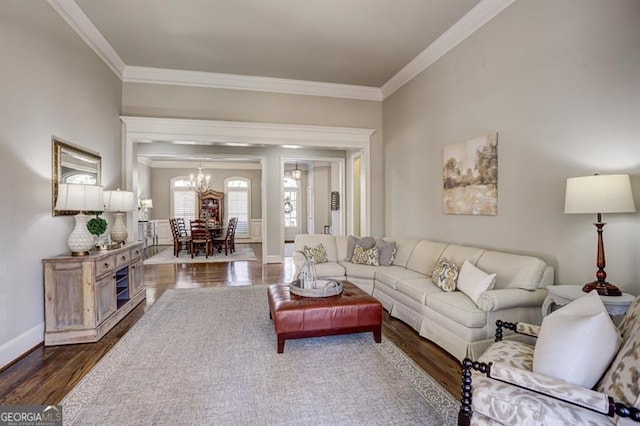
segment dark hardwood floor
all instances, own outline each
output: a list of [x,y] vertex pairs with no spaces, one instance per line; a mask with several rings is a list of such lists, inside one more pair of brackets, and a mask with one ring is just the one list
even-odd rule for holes
[[[284,263],[263,265],[261,261],[243,261],[227,263],[166,265],[145,265],[144,276],[147,298],[97,343],[45,347],[41,344],[17,361],[0,371],[0,405],[42,405],[57,404],[93,367],[144,314],[167,288],[187,288],[280,283],[291,281],[294,270],[290,257]],[[458,399],[461,386],[461,367],[457,360],[431,342],[419,336],[412,328],[384,313],[383,334],[400,348],[423,369]],[[261,245],[253,245],[256,256],[261,257]],[[150,248],[150,255],[155,254],[156,248]]]

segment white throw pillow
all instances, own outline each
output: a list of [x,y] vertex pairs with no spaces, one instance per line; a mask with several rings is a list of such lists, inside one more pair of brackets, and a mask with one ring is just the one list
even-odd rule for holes
[[534,351],[533,366],[534,372],[591,389],[602,376],[617,352],[621,343],[621,339],[617,329],[610,317],[596,291],[592,290],[589,294],[574,301],[547,316],[543,320]]
[[490,290],[494,287],[496,280],[496,274],[488,274],[476,267],[467,260],[466,259],[459,271],[457,282],[457,289],[463,292],[477,304],[480,297],[485,291]]

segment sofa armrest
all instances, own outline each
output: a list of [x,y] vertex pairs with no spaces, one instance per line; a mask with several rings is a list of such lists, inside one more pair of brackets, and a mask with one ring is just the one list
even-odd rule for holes
[[539,394],[568,404],[595,411],[610,417],[616,415],[622,418],[628,418],[635,422],[640,422],[640,410],[617,402],[607,395],[593,390],[578,386],[553,378],[517,368],[501,363],[484,363],[465,358],[462,363],[462,382],[461,405],[458,417],[458,425],[470,425],[472,413],[473,370],[477,371],[488,378]]
[[551,377],[534,373],[530,371],[517,368],[501,363],[492,363],[487,373],[487,377],[538,393],[570,404],[575,405],[608,415],[613,415],[612,399],[608,395],[586,388],[579,386]]
[[539,306],[541,307],[547,295],[547,289],[537,289],[533,291],[520,289],[500,289],[498,290],[492,290],[484,292],[480,297],[478,303],[479,308],[486,312],[495,311],[517,307],[526,307]]

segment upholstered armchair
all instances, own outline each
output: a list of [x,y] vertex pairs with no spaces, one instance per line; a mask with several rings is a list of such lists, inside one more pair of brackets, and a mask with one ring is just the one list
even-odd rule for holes
[[[476,362],[466,358],[463,362],[462,402],[458,420],[458,425],[623,425],[640,424],[640,296],[631,305],[629,311],[618,328],[622,340],[612,362],[592,389],[533,372],[535,346],[523,340],[536,341],[541,327],[528,324],[497,321],[496,340]],[[516,333],[509,337],[526,336],[521,342],[516,339],[503,340],[503,328]],[[592,354],[582,354],[586,357],[599,355],[597,350]]]

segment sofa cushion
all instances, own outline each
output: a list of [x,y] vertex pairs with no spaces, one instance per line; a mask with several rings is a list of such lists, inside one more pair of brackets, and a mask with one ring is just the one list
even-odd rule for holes
[[393,289],[396,289],[396,284],[398,280],[412,279],[419,278],[425,278],[424,275],[418,273],[414,271],[399,266],[384,267],[384,269],[376,271],[375,276],[375,280]]
[[361,238],[353,236],[349,236],[347,242],[347,251],[345,256],[344,261],[352,261],[354,250],[356,245],[360,245],[360,247],[366,250],[371,248],[375,245],[376,241],[374,237],[363,237]]
[[407,263],[417,244],[420,241],[416,239],[409,239],[397,238],[385,237],[384,240],[387,241],[396,241],[396,253],[394,259],[394,265],[405,267],[407,266]]
[[365,249],[356,243],[351,261],[356,264],[360,264],[374,266],[379,266],[379,249],[375,246],[368,249]]
[[345,269],[341,265],[336,262],[326,262],[315,265],[316,275],[317,278],[325,278],[332,277],[336,278],[340,277],[343,278],[345,274]]
[[595,290],[587,295],[579,298],[547,316],[543,320],[535,347],[533,369],[535,373],[552,377],[587,388],[592,388],[598,381],[603,374],[618,351],[621,341],[619,334],[600,298]]
[[437,293],[442,291],[437,286],[432,283],[430,279],[425,277],[426,278],[419,278],[400,280],[396,282],[396,290],[399,292],[424,305],[428,294]]
[[426,298],[426,305],[430,308],[444,316],[454,321],[467,327],[476,328],[480,328],[486,326],[486,312],[480,310],[472,300],[468,296],[463,293],[458,291],[454,292],[441,292],[428,294]]
[[443,251],[440,258],[444,258],[445,257],[454,263],[460,268],[466,259],[472,264],[475,265],[479,259],[486,250],[474,247],[457,245],[453,244],[449,244]]
[[316,264],[324,263],[328,262],[328,258],[327,253],[322,243],[321,243],[314,247],[310,247],[305,245],[303,248],[303,254],[307,260],[312,260]]
[[419,240],[417,243],[407,262],[406,267],[427,276],[431,276],[434,267],[448,244],[426,240]]
[[455,291],[457,286],[458,270],[457,266],[446,258],[442,258],[436,264],[431,275],[432,282],[444,291]]
[[391,266],[393,263],[397,249],[396,248],[396,241],[386,241],[381,238],[376,238],[376,247],[378,248],[379,256],[379,264],[382,266]]
[[328,262],[335,262],[338,260],[337,255],[337,251],[335,238],[333,235],[321,234],[299,234],[295,236],[294,249],[295,251],[302,252],[305,245],[311,247],[315,247],[322,244],[327,253]]
[[457,285],[458,289],[467,295],[478,306],[480,297],[485,291],[492,289],[495,284],[496,278],[496,274],[488,274],[480,269],[471,264],[468,260],[465,260],[459,272]]
[[340,265],[344,268],[347,278],[347,279],[356,278],[360,278],[364,279],[373,280],[376,272],[380,271],[387,270],[394,267],[373,266],[357,264],[350,262],[340,262]]
[[498,289],[511,288],[520,288],[528,290],[535,290],[538,286],[546,266],[545,262],[535,257],[492,251],[485,251],[475,265],[485,271],[497,274],[496,284],[494,288]]
[[343,261],[345,258],[347,254],[348,244],[348,236],[344,235],[337,235],[335,236],[335,240],[337,251],[337,257],[338,261]]

